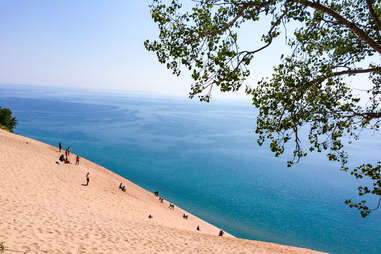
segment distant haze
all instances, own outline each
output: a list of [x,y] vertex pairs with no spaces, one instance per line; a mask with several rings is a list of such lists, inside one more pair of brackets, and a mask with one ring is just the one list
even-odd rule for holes
[[[174,76],[165,66],[158,63],[155,55],[145,51],[143,43],[147,39],[155,39],[158,33],[156,25],[152,21],[148,5],[150,1],[135,1],[115,0],[111,1],[71,0],[60,1],[40,0],[31,1],[25,0],[16,1],[10,0],[2,0],[0,4],[0,83],[7,84],[29,84],[51,86],[91,87],[97,89],[115,89],[175,95],[187,97],[192,80],[187,73],[178,77]],[[279,60],[279,54],[284,46],[284,40],[280,40],[274,44],[273,48],[256,58],[255,70],[260,72],[252,76],[248,83],[258,79],[258,75],[271,72],[271,66]],[[261,44],[258,38],[260,30],[242,26],[242,45],[253,47]],[[228,96],[238,98],[237,94]],[[238,97],[242,97],[242,91]]]

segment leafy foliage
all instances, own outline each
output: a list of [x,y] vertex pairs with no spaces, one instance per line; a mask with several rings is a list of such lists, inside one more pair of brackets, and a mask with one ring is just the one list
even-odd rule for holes
[[[381,188],[380,161],[377,165],[367,164],[361,165],[353,169],[349,169],[348,156],[344,149],[344,139],[357,140],[362,129],[379,130],[381,115],[380,103],[381,89],[381,4],[379,0],[221,0],[194,0],[191,7],[183,7],[179,0],[153,0],[150,6],[153,19],[160,31],[158,40],[144,42],[146,49],[155,52],[159,62],[164,64],[178,76],[184,68],[190,70],[194,83],[191,88],[190,97],[198,96],[202,101],[210,101],[213,86],[224,92],[235,92],[241,87],[250,74],[249,67],[256,54],[266,49],[284,32],[287,37],[287,43],[291,53],[280,56],[280,63],[274,67],[272,77],[264,77],[253,87],[246,86],[246,94],[252,96],[253,105],[259,110],[256,131],[259,145],[269,142],[271,151],[277,156],[283,154],[288,143],[294,142],[293,157],[288,163],[289,167],[312,152],[326,152],[328,160],[339,162],[342,170],[349,171],[358,179],[367,179],[370,186],[359,186],[359,196],[371,195],[381,197]],[[263,46],[252,49],[241,49],[239,44],[240,28],[242,24],[258,22],[260,20],[268,20],[270,29],[264,30],[261,39]],[[369,82],[373,86],[361,90],[366,96],[358,96],[359,91],[349,85],[353,75],[369,75]],[[366,199],[357,203],[347,199],[346,204],[359,209],[362,216],[365,217],[373,210],[366,206]],[[303,147],[301,143],[300,131],[302,127],[308,129],[308,145]],[[287,30],[289,26],[293,31],[292,36],[288,37]]]
[[0,126],[3,126],[8,130],[12,132],[17,123],[17,121],[15,117],[12,117],[12,113],[10,109],[6,108],[1,108],[0,106]]

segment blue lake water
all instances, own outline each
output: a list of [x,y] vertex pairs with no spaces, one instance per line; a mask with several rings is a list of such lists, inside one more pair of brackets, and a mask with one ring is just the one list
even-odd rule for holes
[[[323,155],[313,155],[291,168],[286,167],[286,161],[292,154],[276,159],[266,146],[260,147],[256,144],[255,125],[255,110],[247,103],[222,102],[206,104],[188,100],[135,94],[48,87],[0,85],[0,107],[10,107],[19,122],[15,132],[54,145],[62,140],[64,147],[70,144],[72,151],[129,179],[150,191],[159,191],[162,196],[198,216],[238,237],[303,247],[334,253],[381,253],[381,209],[363,219],[356,210],[347,208],[344,204],[344,199],[357,198],[356,187],[359,183],[345,172],[339,171],[337,164],[328,162]],[[351,153],[352,162],[358,164],[379,159],[381,144],[379,133],[364,133],[360,142],[348,148]]]

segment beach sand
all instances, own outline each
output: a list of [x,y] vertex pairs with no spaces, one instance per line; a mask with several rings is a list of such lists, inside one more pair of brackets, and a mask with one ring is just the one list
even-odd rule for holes
[[[192,215],[176,206],[174,210],[170,210],[168,201],[161,202],[151,193],[116,174],[96,164],[81,158],[79,167],[74,165],[75,155],[71,154],[70,159],[73,164],[57,164],[59,153],[57,148],[35,140],[0,130],[0,242],[4,242],[6,248],[27,253],[176,253],[319,253],[311,250],[256,241],[235,238],[226,233],[222,238],[217,236],[220,229]],[[88,186],[81,186],[86,182],[85,175],[90,171],[90,182]],[[126,185],[126,192],[122,192],[118,187],[121,181]],[[190,214],[187,220],[182,218],[183,213]],[[201,231],[195,230],[199,224]],[[152,220],[148,218],[149,214],[153,216]],[[4,253],[17,253],[5,251]]]

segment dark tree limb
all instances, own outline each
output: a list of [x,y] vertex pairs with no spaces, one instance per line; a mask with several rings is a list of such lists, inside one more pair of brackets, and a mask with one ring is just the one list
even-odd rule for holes
[[[328,78],[337,76],[346,75],[351,75],[367,73],[377,72],[381,71],[381,67],[374,67],[376,68],[362,69],[350,69],[343,71],[337,72],[333,72],[332,75],[326,76],[321,76],[317,78],[312,81],[313,84],[316,83],[322,82]],[[337,67],[339,67],[338,65]]]
[[370,112],[360,113],[356,112],[350,115],[344,116],[348,118],[361,117],[363,118],[367,121],[365,122],[369,122],[374,119],[381,118],[381,112]]
[[[381,45],[376,42],[371,38],[361,29],[352,22],[346,19],[338,13],[331,9],[323,5],[319,2],[311,2],[307,0],[290,0],[290,1],[304,5],[323,12],[334,18],[338,23],[343,25],[350,29],[352,32],[365,42],[377,52],[381,55]],[[262,8],[271,5],[271,2],[260,3],[254,2],[248,2],[243,4],[235,17],[228,23],[223,27],[210,33],[206,33],[201,35],[215,35],[224,33],[224,32],[235,24],[239,18],[243,16],[245,10],[254,7],[258,8]],[[381,26],[380,22],[376,16],[375,15],[376,24],[379,29]],[[370,2],[370,11],[372,16],[375,14]],[[367,4],[370,0],[367,0]],[[372,13],[371,9],[373,11],[373,15]]]
[[334,76],[344,75],[349,74],[347,75],[356,74],[367,73],[381,71],[381,67],[374,67],[376,68],[362,69],[351,69],[344,71],[338,72],[334,72],[333,75]]
[[376,13],[375,12],[373,6],[373,2],[375,1],[371,0],[366,0],[370,15],[371,15],[374,20],[377,27],[379,31],[378,30],[378,34],[380,34],[379,32],[381,29],[381,24],[380,17],[377,17]]
[[245,10],[246,10],[252,7],[261,8],[268,6],[272,4],[271,2],[260,3],[254,2],[248,2],[243,4],[235,17],[228,23],[223,27],[217,30],[210,33],[201,34],[204,35],[215,35],[219,34],[219,35],[223,33],[235,24],[239,18],[243,16]]
[[371,38],[361,29],[352,22],[346,19],[342,16],[333,10],[323,5],[318,2],[312,2],[305,0],[290,0],[292,1],[312,8],[316,10],[318,10],[329,15],[337,20],[337,22],[347,27],[348,28],[356,35],[362,40],[365,42],[378,53],[381,54],[381,45],[376,42]]
[[281,21],[287,13],[287,11],[285,11],[282,15],[277,18],[277,19],[271,27],[267,34],[269,41],[263,46],[255,50],[251,51],[243,51],[238,54],[243,54],[245,53],[244,57],[240,60],[236,68],[234,69],[236,70],[245,58],[246,57],[254,54],[263,50],[269,46],[270,46],[273,40],[273,36],[272,34],[275,28],[279,25]]

